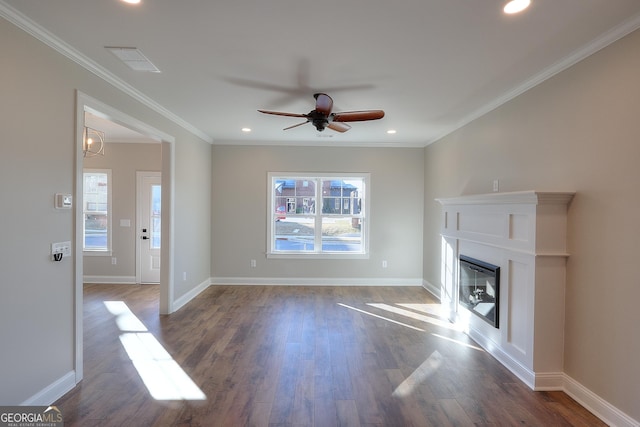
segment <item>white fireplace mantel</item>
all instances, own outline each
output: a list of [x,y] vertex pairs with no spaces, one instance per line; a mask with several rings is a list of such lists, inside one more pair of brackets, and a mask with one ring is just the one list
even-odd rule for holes
[[444,205],[453,204],[549,204],[560,204],[567,205],[576,193],[574,192],[546,192],[530,190],[529,191],[507,192],[499,193],[499,192],[483,194],[458,196],[451,198],[443,198],[435,199]]
[[[449,307],[452,319],[465,323],[470,336],[474,339],[532,388],[538,390],[562,389],[563,375],[565,266],[568,255],[566,245],[566,221],[568,205],[575,193],[563,192],[521,191],[523,192],[495,193],[436,199],[443,206],[441,232],[443,244],[441,302]],[[500,266],[499,327],[495,328],[457,304],[458,286],[458,256],[461,254]]]

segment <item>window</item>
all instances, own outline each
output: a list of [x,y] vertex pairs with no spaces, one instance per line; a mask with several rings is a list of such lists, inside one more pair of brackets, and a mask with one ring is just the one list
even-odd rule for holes
[[83,175],[83,249],[85,252],[96,253],[102,255],[106,252],[110,254],[111,248],[111,170],[96,170],[85,169]]
[[150,249],[161,249],[161,185],[151,185],[151,201],[150,224],[150,234],[151,236]]
[[269,216],[268,257],[313,257],[362,258],[368,255],[367,191],[370,174],[335,174],[309,175],[285,173],[269,173],[269,197],[270,203]]

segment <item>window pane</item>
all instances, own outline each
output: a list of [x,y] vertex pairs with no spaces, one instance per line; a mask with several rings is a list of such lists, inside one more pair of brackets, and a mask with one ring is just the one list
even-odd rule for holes
[[356,217],[322,217],[322,250],[326,252],[363,252],[362,239],[362,222],[360,218]]
[[289,217],[282,219],[276,218],[274,222],[275,237],[274,245],[274,249],[280,251],[314,251],[315,219],[312,217],[297,216],[295,217]]
[[316,184],[314,180],[310,179],[278,179],[274,181],[274,190],[275,212],[276,216],[281,217],[287,214],[304,214],[315,213],[315,190]]
[[107,250],[107,217],[106,213],[85,213],[85,237],[84,241],[85,249],[96,250]]
[[108,174],[103,172],[84,172],[83,177],[84,246],[85,250],[108,250]]
[[305,179],[296,180],[296,196],[315,196],[315,183],[313,180]]
[[286,213],[290,214],[294,214],[298,212],[296,212],[297,206],[297,202],[295,197],[290,197],[286,199]]
[[343,214],[354,215],[361,214],[362,198],[362,194],[364,194],[364,180],[360,178],[355,179],[334,179],[322,181],[322,194],[323,198],[322,213],[329,214]]
[[151,219],[152,217],[151,226],[151,249],[160,249],[161,245],[161,185],[151,185]]
[[302,211],[302,213],[307,214],[315,214],[315,197],[301,197],[303,198],[299,198],[300,204]]
[[84,176],[84,195],[85,211],[107,211],[108,194],[107,191],[107,174],[99,173],[86,173]]

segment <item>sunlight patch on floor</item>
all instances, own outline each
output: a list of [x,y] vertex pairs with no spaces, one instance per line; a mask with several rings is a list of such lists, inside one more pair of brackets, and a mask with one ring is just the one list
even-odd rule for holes
[[147,332],[148,330],[140,320],[132,313],[127,305],[122,301],[104,301],[103,303],[109,312],[114,316],[117,326],[121,331],[132,332]]
[[440,318],[446,319],[448,314],[446,309],[443,305],[439,303],[435,304],[411,303],[395,303],[399,306],[407,309],[416,311]]
[[449,341],[460,345],[466,347],[483,352],[486,351],[480,347],[466,343],[462,341],[458,340],[438,334],[432,333],[431,335],[441,339]]
[[104,301],[105,308],[114,316],[116,323],[121,331],[120,340],[133,364],[152,397],[157,400],[206,400],[206,396],[171,356],[162,345],[147,329],[123,301]]
[[414,389],[422,383],[436,371],[443,363],[443,356],[438,351],[434,351],[418,368],[413,371],[411,375],[404,380],[394,391],[392,394],[395,397],[403,398],[411,395]]
[[425,332],[425,330],[418,328],[414,326],[397,321],[392,319],[375,314],[364,310],[358,309],[358,308],[341,303],[337,303],[338,305],[358,312],[377,318],[396,324],[416,330],[421,332]]
[[407,310],[387,304],[381,303],[367,303],[367,305],[376,308],[404,316],[410,318],[423,322],[432,324],[436,326],[442,327],[453,330],[460,330],[460,327],[445,320],[443,320],[429,316],[422,315],[413,311]]

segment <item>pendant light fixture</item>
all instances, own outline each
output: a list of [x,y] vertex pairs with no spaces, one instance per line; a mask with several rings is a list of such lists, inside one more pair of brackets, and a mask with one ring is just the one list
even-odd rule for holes
[[83,144],[83,157],[92,157],[98,155],[104,155],[104,149],[105,133],[88,127],[84,127]]

